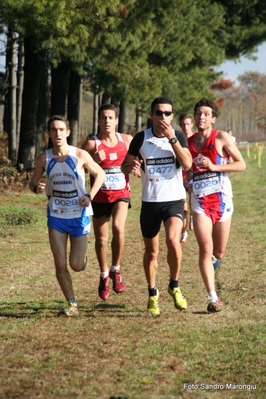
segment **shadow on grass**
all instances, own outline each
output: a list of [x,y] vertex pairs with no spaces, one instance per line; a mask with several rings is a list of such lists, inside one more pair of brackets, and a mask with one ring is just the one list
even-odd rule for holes
[[128,397],[114,396],[112,396],[108,399],[130,399]]
[[[63,317],[66,318],[64,311],[65,302],[59,300],[44,302],[14,302],[2,303],[0,306],[0,318],[12,318],[16,319],[25,318],[36,318],[40,317],[49,318]],[[158,318],[147,314],[146,310],[140,309],[135,307],[128,306],[128,304],[115,304],[103,302],[104,303],[87,302],[86,304],[82,301],[79,306],[79,317],[88,318],[106,317],[107,318],[111,317],[122,318],[143,318],[149,317],[154,320]],[[194,311],[190,313],[196,315],[205,315],[209,316],[211,313],[204,311]]]
[[60,316],[62,306],[62,302],[58,301],[53,301],[53,303],[49,302],[49,303],[25,302],[2,303],[0,307],[0,317],[13,318],[31,318],[40,315],[44,315],[47,317],[56,317]]
[[102,318],[103,317],[136,317],[140,317],[140,316],[145,313],[141,310],[135,308],[133,309],[129,306],[125,304],[116,304],[108,303],[104,302],[104,303],[91,304],[91,306],[83,306],[79,307],[79,308],[82,313],[85,312],[87,317],[95,317],[100,314]]
[[114,396],[112,396],[108,399],[130,399],[128,397]]
[[[65,303],[61,301],[51,301],[46,303],[30,302],[22,302],[2,303],[0,306],[0,318],[13,318],[17,319],[24,318],[31,318],[39,316],[49,318],[65,316],[64,311],[64,307]],[[90,304],[79,306],[79,315],[87,317],[95,317],[98,315],[110,317],[139,317],[145,312],[130,309],[127,305],[123,304],[98,303],[96,304]]]

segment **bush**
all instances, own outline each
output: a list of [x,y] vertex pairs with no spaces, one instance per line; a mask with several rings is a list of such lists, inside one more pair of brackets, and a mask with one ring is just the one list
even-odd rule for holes
[[30,211],[23,210],[21,211],[17,211],[13,212],[3,211],[0,212],[0,227],[7,226],[14,226],[25,225],[33,223],[35,223],[37,220],[36,216]]

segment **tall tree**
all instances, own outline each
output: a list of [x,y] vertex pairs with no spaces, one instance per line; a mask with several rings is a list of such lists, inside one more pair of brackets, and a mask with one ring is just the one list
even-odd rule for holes
[[12,27],[9,27],[7,37],[7,45],[8,79],[8,85],[9,89],[7,92],[7,99],[8,103],[6,116],[5,128],[8,127],[7,133],[8,131],[9,143],[9,147],[8,156],[14,166],[16,163],[17,158],[16,151],[17,115],[16,116],[17,108],[17,90],[16,67],[16,54],[16,40],[17,40],[15,32],[12,29]]
[[77,71],[71,69],[70,72],[69,82],[68,99],[68,111],[67,116],[70,123],[71,129],[71,134],[69,137],[69,143],[72,145],[77,146],[78,142],[80,126],[79,114],[81,104],[80,101],[80,91],[82,91],[82,78],[81,74]]
[[51,73],[51,112],[52,115],[58,114],[65,115],[66,113],[66,101],[68,89],[68,82],[70,71],[70,61],[62,61],[54,68],[52,68]]
[[18,155],[18,163],[23,164],[26,169],[31,169],[34,167],[36,143],[36,131],[38,111],[39,90],[40,80],[42,73],[42,69],[45,68],[45,52],[42,59],[39,54],[35,54],[32,50],[32,39],[29,37],[24,40],[25,55],[24,78],[24,87],[22,99],[22,113],[21,122],[20,143]]

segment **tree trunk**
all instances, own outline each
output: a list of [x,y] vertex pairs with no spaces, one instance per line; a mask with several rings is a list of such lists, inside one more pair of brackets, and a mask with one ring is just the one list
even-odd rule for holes
[[44,57],[43,62],[43,67],[40,72],[40,84],[39,91],[38,110],[37,117],[36,140],[36,156],[43,152],[48,142],[48,137],[46,137],[46,122],[48,111],[48,70],[46,60]]
[[34,50],[32,46],[31,37],[29,37],[24,40],[25,57],[24,76],[24,86],[22,98],[22,114],[21,119],[20,142],[18,156],[18,163],[24,165],[25,170],[30,170],[34,168],[35,154],[36,134],[37,118],[39,94],[40,72],[43,66],[39,56]]
[[11,62],[11,54],[10,50],[8,36],[7,39],[6,51],[5,64],[5,72],[4,92],[4,107],[3,126],[3,131],[9,134],[10,132],[10,121],[9,117],[10,113],[9,109],[11,104],[10,105],[10,100],[9,79],[9,66]]
[[52,68],[51,75],[51,115],[66,115],[66,102],[68,86],[68,82],[70,69],[70,66],[68,62],[61,62],[56,68]]
[[25,62],[24,55],[24,42],[22,38],[20,37],[18,41],[18,60],[17,81],[17,116],[16,114],[17,122],[17,133],[16,131],[17,138],[17,142],[16,147],[18,151],[19,146],[20,134],[21,121],[22,105],[22,96],[24,80],[24,60]]
[[95,94],[94,92],[93,112],[93,135],[94,135],[98,133],[98,109],[100,106],[102,101],[101,96],[100,94]]
[[83,77],[80,82],[79,99],[79,111],[78,120],[79,132],[79,136],[83,137],[84,133],[83,128],[82,118],[83,112]]
[[102,95],[102,100],[101,104],[109,104],[111,100],[111,97],[109,93],[108,92],[104,92]]
[[139,132],[141,130],[142,122],[141,110],[140,109],[136,109],[136,120],[135,122],[136,132]]
[[124,101],[120,101],[119,112],[119,117],[118,132],[126,133],[125,132],[127,131],[126,122],[126,106]]
[[80,92],[81,76],[75,71],[71,69],[69,79],[68,102],[68,119],[70,123],[71,130],[71,134],[68,139],[69,144],[77,146],[78,142],[79,130],[79,108]]
[[16,134],[16,89],[17,85],[16,76],[16,65],[17,59],[16,40],[16,36],[15,32],[9,29],[7,36],[7,71],[8,77],[7,100],[6,104],[7,108],[5,114],[5,119],[4,129],[8,134],[9,140],[8,157],[13,165],[15,165],[17,160]]

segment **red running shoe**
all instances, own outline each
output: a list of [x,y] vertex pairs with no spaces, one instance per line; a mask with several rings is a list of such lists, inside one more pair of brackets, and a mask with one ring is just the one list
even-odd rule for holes
[[207,307],[207,312],[218,312],[222,309],[219,308],[221,307],[220,302],[217,298],[217,300],[209,299],[209,303]]
[[122,277],[119,270],[111,271],[110,269],[109,277],[112,279],[113,283],[113,289],[116,293],[120,293],[124,291],[124,284],[122,280]]
[[101,275],[100,278],[98,290],[99,295],[102,300],[107,300],[109,297],[109,277],[103,278]]

